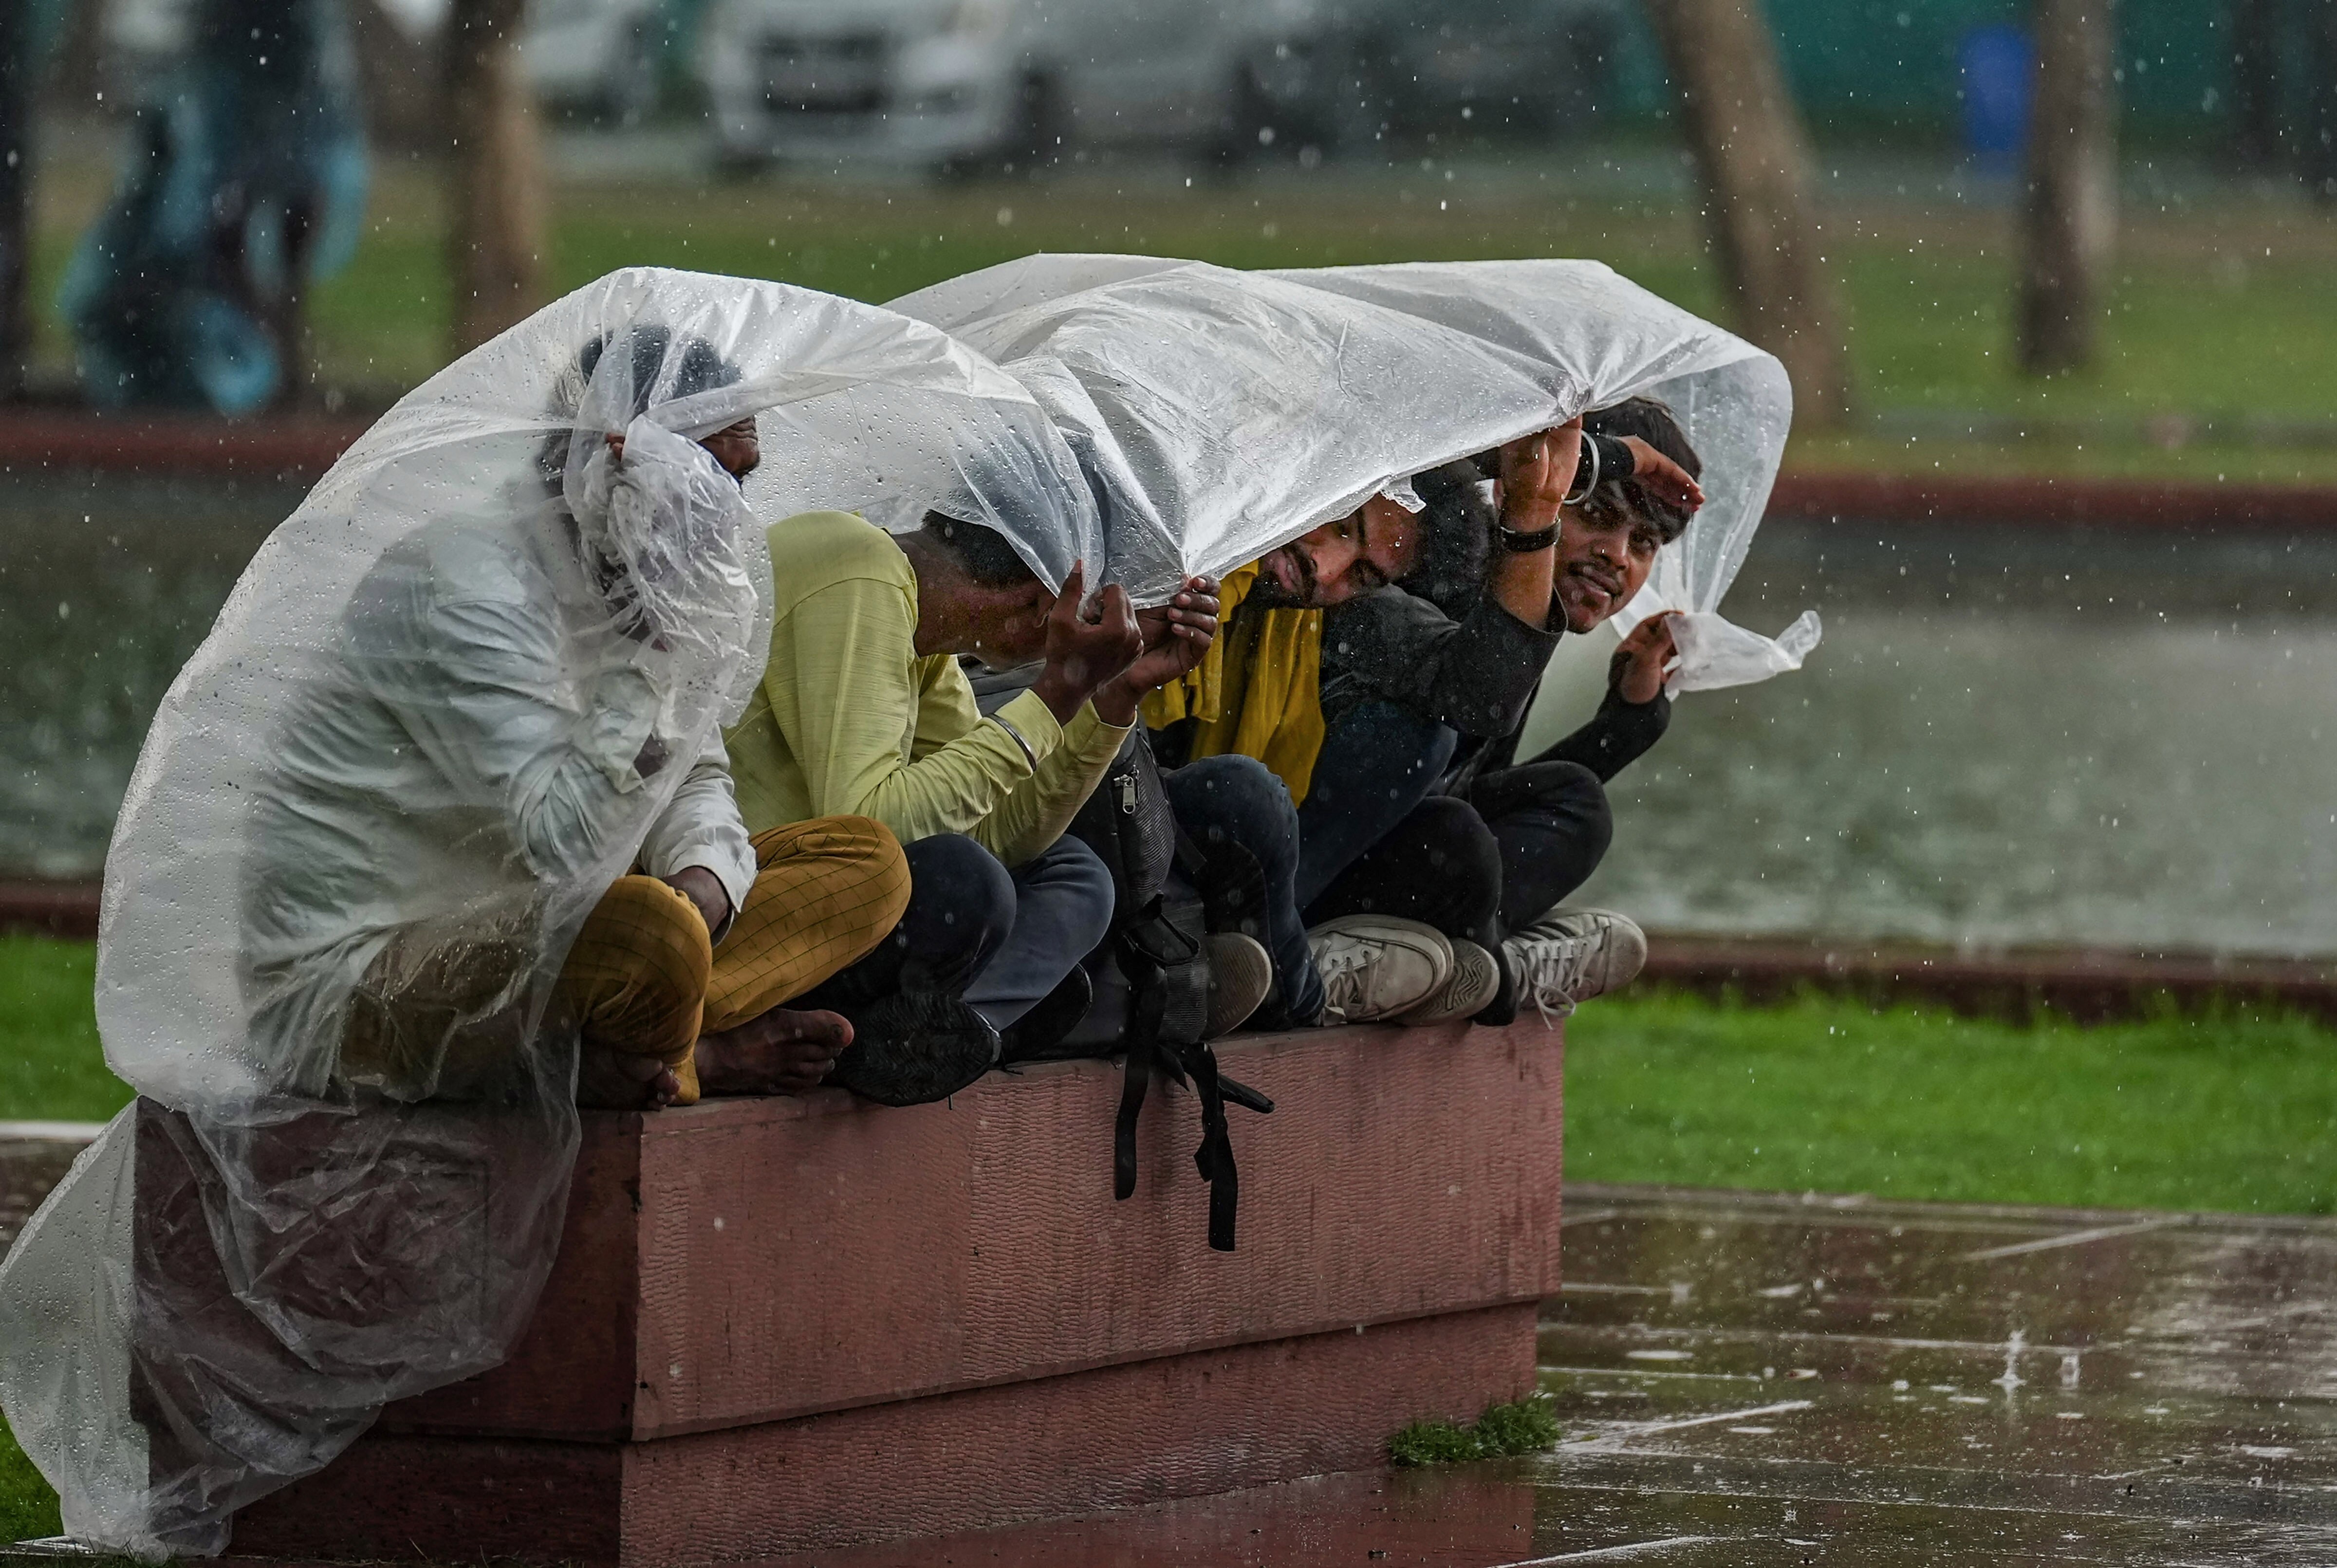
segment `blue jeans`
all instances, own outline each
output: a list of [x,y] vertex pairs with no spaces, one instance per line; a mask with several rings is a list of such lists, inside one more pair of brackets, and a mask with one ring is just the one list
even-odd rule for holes
[[963,835],[941,833],[904,846],[913,881],[909,905],[893,933],[871,953],[790,1005],[801,1008],[829,1008],[851,1018],[857,1008],[903,989],[937,989],[959,996],[995,1028],[1004,1029],[1049,994],[1109,930],[1115,897],[1109,872],[1091,848],[1069,836],[1011,872],[977,842]]
[[1178,822],[1202,845],[1230,841],[1251,852],[1265,876],[1266,905],[1263,940],[1273,964],[1277,989],[1269,1008],[1292,1023],[1311,1023],[1322,1011],[1325,993],[1312,959],[1296,891],[1299,855],[1299,819],[1282,781],[1255,759],[1237,755],[1223,755],[1201,759],[1163,774],[1167,797]]

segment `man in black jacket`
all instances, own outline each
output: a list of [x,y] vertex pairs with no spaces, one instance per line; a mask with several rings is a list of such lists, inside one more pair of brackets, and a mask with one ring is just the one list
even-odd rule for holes
[[[1652,617],[1633,630],[1612,661],[1609,696],[1590,723],[1537,756],[1514,760],[1515,737],[1560,636],[1586,634],[1625,608],[1644,584],[1660,547],[1677,538],[1701,501],[1699,461],[1667,409],[1636,398],[1585,418],[1580,453],[1548,451],[1571,478],[1559,504],[1521,482],[1535,457],[1521,442],[1500,457],[1501,485],[1480,477],[1485,459],[1417,476],[1417,498],[1376,497],[1359,511],[1267,554],[1244,609],[1323,608],[1321,704],[1326,730],[1296,822],[1298,846],[1291,894],[1305,927],[1318,933],[1364,915],[1423,922],[1448,940],[1452,961],[1437,990],[1396,1017],[1399,1022],[1505,1021],[1523,1003],[1554,1013],[1630,979],[1645,958],[1644,937],[1621,915],[1558,907],[1595,870],[1612,837],[1604,784],[1661,736],[1669,715],[1662,677],[1674,651],[1667,617]],[[1570,429],[1531,439],[1549,449],[1575,447]]]

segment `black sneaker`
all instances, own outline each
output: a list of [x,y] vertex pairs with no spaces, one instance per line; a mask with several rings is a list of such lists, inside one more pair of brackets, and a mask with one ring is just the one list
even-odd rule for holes
[[865,1098],[888,1105],[910,1105],[940,1100],[972,1085],[997,1063],[1002,1045],[998,1033],[961,998],[937,990],[904,990],[880,998],[853,1016],[854,1041],[837,1057],[832,1079]]

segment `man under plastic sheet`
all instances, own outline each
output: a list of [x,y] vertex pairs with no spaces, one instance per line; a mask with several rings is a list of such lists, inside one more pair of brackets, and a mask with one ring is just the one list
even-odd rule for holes
[[806,1086],[826,1075],[845,1026],[776,1007],[878,943],[906,902],[902,852],[877,823],[836,819],[748,840],[733,807],[718,726],[742,705],[768,637],[758,545],[738,484],[761,454],[752,414],[774,409],[789,437],[777,454],[788,492],[863,504],[868,406],[914,407],[960,451],[1023,472],[1034,508],[1071,497],[1056,531],[1077,535],[1077,492],[1048,492],[1042,472],[1067,465],[1021,389],[932,330],[875,308],[780,285],[637,268],[588,286],[439,373],[376,423],[265,543],[156,716],[116,830],[101,923],[97,1007],[110,1066],[140,1092],[30,1222],[0,1271],[0,1403],[81,1543],[146,1555],[220,1552],[234,1510],[333,1459],[387,1403],[495,1366],[527,1323],[556,1250],[578,1135],[577,1093],[646,1107],[709,1091]]
[[[1663,679],[1676,653],[1667,614],[1642,619],[1613,658],[1608,698],[1591,722],[1521,764],[1512,755],[1525,711],[1561,634],[1587,635],[1629,603],[1702,500],[1699,458],[1661,404],[1634,398],[1556,431],[1441,468],[1266,554],[1252,570],[1226,643],[1249,654],[1248,667],[1220,676],[1236,697],[1209,723],[1187,719],[1160,738],[1165,752],[1201,755],[1170,778],[1181,816],[1255,836],[1273,819],[1274,792],[1237,763],[1245,738],[1297,796],[1293,874],[1276,930],[1302,931],[1338,1013],[1412,1024],[1509,1020],[1522,1003],[1557,1013],[1631,978],[1644,958],[1644,939],[1624,916],[1560,905],[1594,871],[1612,835],[1603,784],[1659,738],[1669,717]],[[1292,634],[1244,637],[1241,618],[1305,625],[1320,641],[1319,685],[1285,695],[1305,673],[1273,651]],[[1278,721],[1243,732],[1244,711],[1261,703]],[[1286,935],[1276,946],[1295,964],[1297,944]]]
[[[890,825],[906,847],[911,887],[908,912],[889,941],[806,998],[858,1019],[871,1008],[913,1012],[921,1021],[916,1047],[875,1054],[855,1047],[839,1062],[838,1079],[862,1095],[891,1102],[938,1097],[968,1085],[996,1062],[1023,1060],[1049,1049],[1081,1021],[1092,996],[1080,960],[1104,940],[1114,911],[1114,881],[1095,851],[1065,831],[1121,749],[1147,690],[1188,670],[1215,634],[1214,582],[1194,579],[1171,602],[1139,619],[1120,585],[1110,585],[1083,609],[1084,564],[1075,564],[1059,588],[1045,581],[998,531],[933,512],[918,531],[892,535],[854,514],[826,511],[783,519],[769,529],[776,599],[770,662],[741,722],[729,732],[746,820],[761,827],[836,811],[864,813]],[[981,712],[960,657],[1002,667],[1037,664],[1034,684],[992,713]]]
[[[1620,922],[1546,933],[1549,962],[1511,966],[1494,930],[1437,913],[1475,952],[1389,911],[1386,890],[1354,901],[1311,941],[1297,911],[1324,915],[1324,892],[1417,806],[1439,761],[1395,743],[1326,747],[1325,720],[1349,718],[1375,680],[1415,717],[1488,738],[1514,727],[1562,628],[1550,619],[1552,549],[1574,584],[1596,573],[1634,591],[1581,624],[1662,618],[1633,643],[1634,691],[1654,674],[1668,692],[1725,687],[1795,668],[1819,638],[1812,614],[1773,640],[1728,623],[1716,610],[1757,526],[1790,419],[1790,387],[1775,359],[1593,263],[1552,258],[1243,272],[1162,257],[1049,255],[1002,264],[893,302],[994,357],[1051,409],[1104,502],[1113,574],[1159,595],[1181,573],[1222,572],[1226,620],[1216,648],[1193,677],[1147,705],[1147,720],[1194,759],[1165,780],[1181,821],[1247,845],[1268,882],[1278,992],[1254,1023],[1474,1015],[1465,1005],[1492,982],[1495,1018],[1520,999],[1498,971],[1522,969],[1535,999],[1559,1009],[1602,964],[1593,950],[1630,945]],[[1659,548],[1650,566],[1634,527],[1606,529],[1622,547],[1594,564],[1582,527],[1599,508],[1589,495],[1555,532],[1516,517],[1493,575],[1542,581],[1507,610],[1479,604],[1481,574],[1434,593],[1362,595],[1335,637],[1300,573],[1321,560],[1323,582],[1355,570],[1355,588],[1380,589],[1410,569],[1387,554],[1408,536],[1419,546],[1413,480],[1431,489],[1438,471],[1589,410],[1594,430],[1634,399],[1660,400],[1706,462],[1711,494],[1683,527],[1648,516]],[[1314,803],[1315,878],[1305,901],[1297,809],[1319,760],[1335,775],[1351,749],[1365,783]],[[1401,887],[1458,891],[1456,841],[1445,834],[1408,862]],[[1653,452],[1648,431],[1617,426],[1606,473]],[[1521,901],[1564,877],[1512,877]],[[1575,852],[1602,837],[1599,823],[1569,824]],[[1591,853],[1526,857],[1538,873]],[[1620,765],[1609,735],[1591,773]],[[1675,468],[1682,515],[1696,482]],[[1302,608],[1257,613],[1278,593]],[[1480,521],[1486,551],[1496,520],[1488,504]],[[1572,467],[1543,476],[1569,493]],[[1479,878],[1478,902],[1501,902]]]
[[[777,1007],[874,949],[906,905],[908,870],[890,831],[866,817],[825,816],[748,838],[719,731],[686,763],[674,755],[655,668],[660,655],[692,635],[689,601],[671,593],[699,548],[731,522],[731,497],[761,456],[752,414],[698,441],[731,494],[699,495],[709,463],[669,494],[640,441],[681,446],[660,430],[606,438],[582,463],[580,505],[562,494],[569,439],[547,443],[545,497],[515,531],[482,531],[457,515],[427,525],[389,550],[357,586],[344,642],[357,685],[294,704],[270,747],[275,765],[255,804],[257,854],[245,886],[245,976],[256,1018],[288,1031],[330,1028],[319,969],[358,971],[342,1032],[336,1078],[401,1100],[479,1097],[513,1064],[504,1014],[529,970],[534,898],[473,901],[452,913],[318,941],[358,909],[396,910],[416,877],[461,883],[468,859],[516,853],[532,865],[579,872],[604,852],[601,824],[648,780],[680,766],[681,780],[647,830],[634,866],[593,904],[553,986],[554,1021],[574,1025],[582,1044],[579,1102],[623,1109],[693,1103],[701,1094],[801,1092],[816,1086],[854,1032],[840,1017]],[[631,424],[659,386],[673,401],[736,385],[740,373],[706,341],[645,326],[586,346],[575,367],[578,388],[594,383],[604,353],[630,357]]]

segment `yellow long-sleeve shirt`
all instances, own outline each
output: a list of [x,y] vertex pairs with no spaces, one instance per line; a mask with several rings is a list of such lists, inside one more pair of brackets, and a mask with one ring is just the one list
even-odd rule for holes
[[770,658],[758,692],[738,725],[726,733],[739,808],[749,833],[816,816],[843,813],[875,817],[905,842],[944,833],[969,833],[1011,867],[1051,847],[1101,778],[1129,731],[1102,722],[1090,704],[1063,726],[1034,693],[1020,694],[998,712],[1028,744],[1031,756],[1001,723],[986,722],[953,656],[915,654],[918,585],[905,556],[884,532],[853,513],[810,512],[783,521],[768,529],[776,595]]

